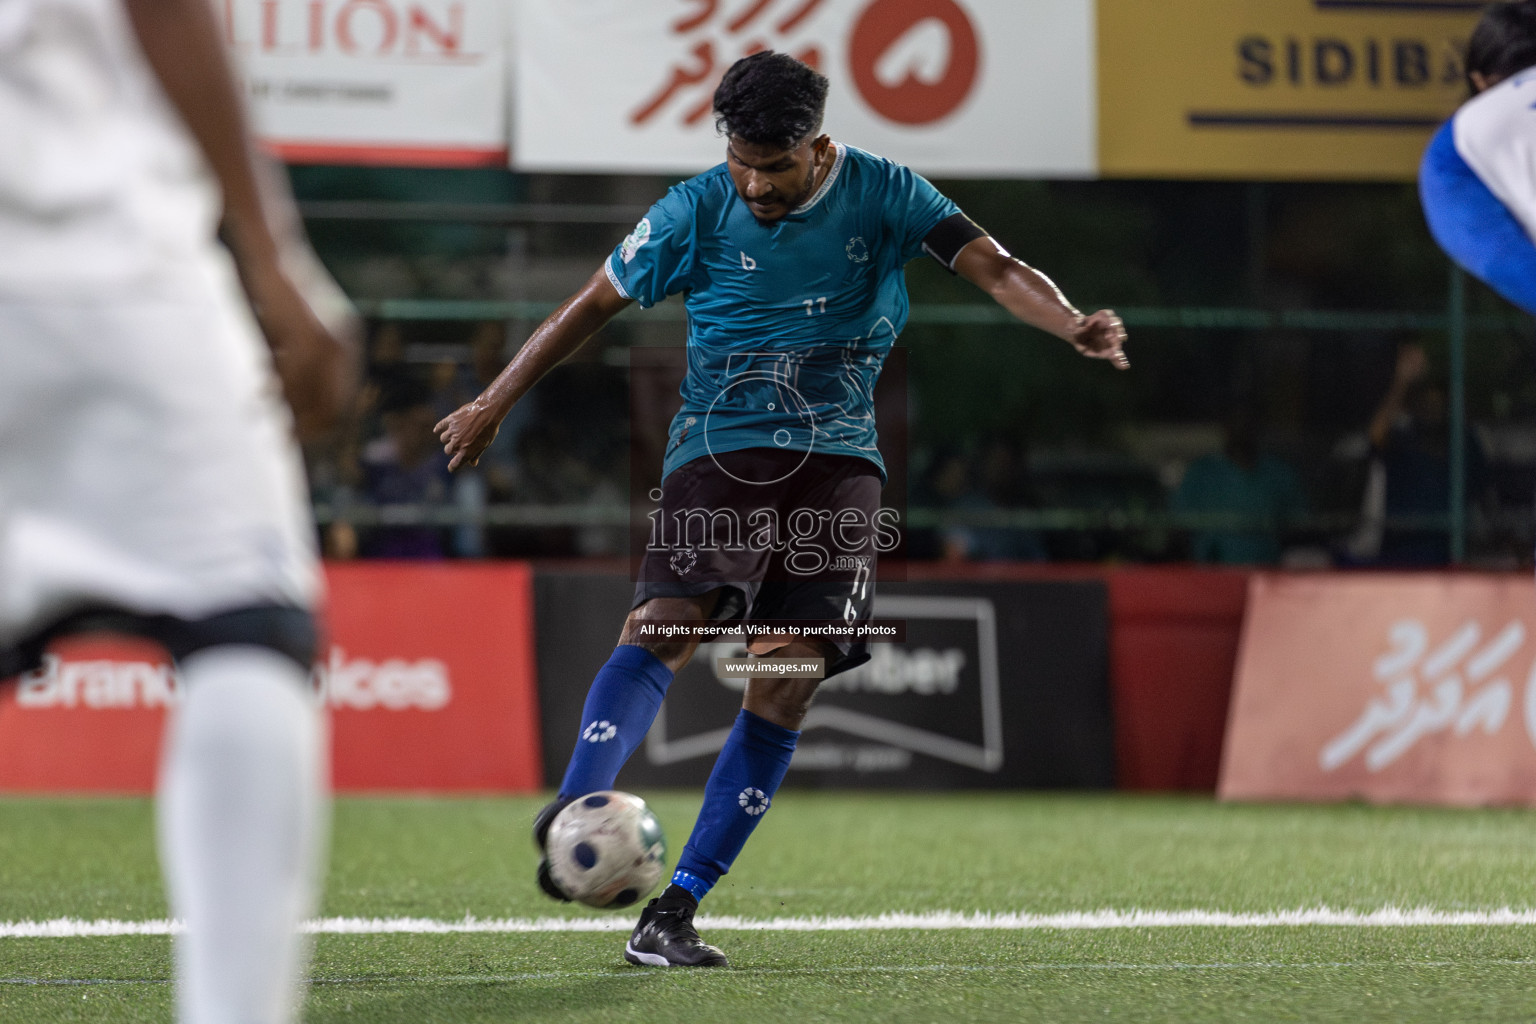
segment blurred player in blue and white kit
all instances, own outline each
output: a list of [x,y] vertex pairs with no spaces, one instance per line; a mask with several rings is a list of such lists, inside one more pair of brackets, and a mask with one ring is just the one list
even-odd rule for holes
[[1536,0],[1492,4],[1485,12],[1469,40],[1466,61],[1467,80],[1474,94],[1434,136],[1421,162],[1419,184],[1426,220],[1436,241],[1455,262],[1526,312],[1536,314],[1536,159]]
[[[582,289],[545,322],[486,392],[437,425],[453,467],[475,462],[512,406],[545,374],[633,301],[646,307],[682,293],[688,314],[688,370],[667,443],[658,515],[619,645],[589,690],[575,748],[557,798],[534,820],[535,839],[542,848],[553,815],[578,796],[612,788],[618,771],[646,735],[670,683],[698,646],[698,637],[647,635],[646,623],[749,620],[769,630],[752,636],[747,649],[757,659],[822,659],[828,677],[869,659],[863,640],[794,637],[771,626],[789,620],[855,627],[869,618],[875,557],[891,547],[879,517],[884,470],[874,425],[873,391],[881,366],[909,316],[903,267],[925,253],[981,288],[1019,319],[1064,339],[1083,354],[1125,369],[1123,326],[1110,310],[1081,315],[1044,276],[1014,259],[929,183],[905,167],[838,142],[820,132],[828,80],[787,55],[762,51],[728,69],[713,98],[717,124],[726,138],[726,162],[669,190]],[[701,939],[692,922],[699,901],[729,868],[771,803],[792,756],[818,680],[774,676],[766,669],[748,680],[741,711],[714,765],[701,811],[669,887],[646,907],[625,949],[629,962],[655,966],[724,966],[725,955]],[[538,876],[547,893],[563,899],[544,862]]]
[[303,241],[290,197],[255,152],[211,5],[205,0],[0,0],[0,679],[38,667],[50,639],[73,632],[107,629],[145,635],[162,643],[177,663],[182,695],[165,742],[158,807],[161,858],[173,913],[187,925],[176,946],[177,1017],[189,1024],[281,1024],[295,1015],[304,946],[296,928],[313,906],[327,820],[325,732],[310,680],[321,580],[294,431],[321,432],[346,404],[353,379],[349,308]]

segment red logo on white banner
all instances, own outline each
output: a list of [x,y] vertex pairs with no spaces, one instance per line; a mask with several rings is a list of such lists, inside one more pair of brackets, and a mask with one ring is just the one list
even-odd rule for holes
[[[874,0],[858,15],[848,42],[848,65],[857,90],[871,109],[886,120],[903,125],[926,125],[941,120],[959,108],[975,87],[981,65],[977,31],[965,11],[953,0]],[[639,126],[670,115],[684,125],[697,125],[711,114],[713,94],[725,70],[737,59],[768,49],[781,50],[814,67],[822,68],[832,43],[810,30],[811,21],[826,0],[749,0],[735,5],[713,0],[690,0],[694,9],[668,26],[681,48],[662,79],[629,114],[630,123]]]
[[981,62],[976,32],[965,12],[954,0],[874,0],[856,20],[850,41],[849,66],[856,88],[869,106],[886,119],[904,125],[927,125],[943,119],[961,106],[976,84]]

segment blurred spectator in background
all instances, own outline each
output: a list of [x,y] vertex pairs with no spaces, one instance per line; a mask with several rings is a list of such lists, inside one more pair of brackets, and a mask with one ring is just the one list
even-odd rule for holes
[[400,396],[413,386],[413,371],[406,361],[407,342],[403,325],[397,321],[373,320],[367,323],[364,344],[365,376],[355,400],[326,445],[306,451],[306,465],[312,497],[317,507],[330,513],[330,521],[323,521],[320,531],[321,551],[328,560],[346,561],[372,553],[354,522],[351,510],[360,503],[367,504],[363,466],[364,449],[372,439],[377,456],[379,440],[386,432],[381,413],[381,400],[384,395]]
[[367,381],[373,392],[372,400],[364,399],[364,407],[376,408],[378,392],[396,387],[402,379],[411,376],[411,371],[406,361],[406,340],[403,325],[396,321],[376,321],[371,324],[367,341]]
[[[487,557],[492,547],[482,518],[490,503],[514,501],[523,489],[522,468],[518,453],[521,436],[538,415],[539,403],[536,397],[518,406],[506,419],[475,467],[451,478],[453,502],[463,518],[454,532],[453,552],[462,557]],[[474,326],[469,337],[469,361],[447,360],[434,366],[433,423],[477,396],[497,375],[513,354],[507,351],[506,324],[502,321],[482,321]]]
[[[484,518],[488,505],[527,497],[518,451],[522,431],[538,412],[537,399],[522,404],[508,420],[475,469],[451,478],[444,472],[444,460],[427,451],[432,438],[421,429],[478,394],[506,362],[506,328],[502,320],[475,323],[469,333],[467,358],[446,358],[426,366],[414,360],[411,326],[395,321],[375,321],[368,340],[368,380],[353,413],[328,452],[311,462],[309,478],[318,504],[328,507],[333,517],[321,533],[326,557],[341,560],[357,557],[435,558],[450,555],[475,558],[491,554]],[[359,504],[427,504],[455,507],[461,517],[457,527],[412,526],[356,527],[350,509]]]
[[[477,396],[497,375],[514,353],[508,351],[506,328],[504,321],[483,321],[474,326],[469,338],[469,357],[467,362],[452,360],[441,363],[435,368],[433,403],[437,418],[441,418]],[[538,403],[536,398],[526,402],[527,409],[518,408],[504,420],[496,437],[479,460],[474,472],[483,483],[490,501],[504,501],[513,498],[520,482],[518,447],[522,432],[537,418]]]
[[[932,463],[927,483],[927,497],[934,507],[941,510],[974,511],[977,507],[986,508],[985,501],[972,485],[973,471],[968,459],[959,450],[947,449],[939,453]],[[936,548],[930,554],[947,563],[969,560],[972,540],[969,528],[953,524],[940,527],[935,536]]]
[[305,451],[305,462],[312,499],[321,517],[319,536],[321,552],[327,560],[346,561],[359,556],[358,534],[349,511],[358,502],[362,479],[360,456],[363,443],[367,435],[365,421],[375,416],[378,389],[370,380],[362,384],[356,397],[341,418],[331,438],[325,444],[308,446]]
[[[360,453],[364,496],[375,505],[444,503],[450,491],[445,458],[439,450],[431,429],[436,420],[430,387],[421,377],[401,374],[380,390],[378,409],[384,433],[368,442]],[[359,545],[360,553],[367,557],[432,559],[446,556],[448,549],[441,530],[428,524],[373,527],[363,533]]]
[[[623,508],[626,497],[625,478],[627,446],[613,442],[623,436],[616,427],[605,433],[591,429],[593,411],[572,407],[563,414],[546,417],[523,434],[520,449],[526,471],[527,489],[537,502],[553,505]],[[562,531],[561,540],[546,536],[545,542],[573,554],[589,557],[621,555],[628,537],[623,527],[593,524]]]
[[929,479],[930,500],[939,508],[975,516],[978,521],[953,524],[940,530],[938,557],[945,561],[1044,561],[1047,556],[1043,543],[1035,531],[989,522],[994,516],[1000,521],[1006,513],[1032,506],[1027,485],[1027,462],[1020,444],[996,437],[986,445],[975,461],[957,450],[944,451],[935,459]]
[[[1447,525],[1393,526],[1393,519],[1448,516],[1450,508],[1450,442],[1445,389],[1428,376],[1429,362],[1421,345],[1410,342],[1400,346],[1391,385],[1368,426],[1374,460],[1362,511],[1362,528],[1351,543],[1351,553],[1357,558],[1386,566],[1415,567],[1443,565],[1449,560],[1449,533]],[[1473,432],[1468,432],[1465,450],[1466,492],[1470,497],[1482,491],[1487,477],[1485,456]]]
[[1190,536],[1190,558],[1200,562],[1229,564],[1272,565],[1280,560],[1284,527],[1306,513],[1307,502],[1297,474],[1288,464],[1259,450],[1260,429],[1250,406],[1235,408],[1225,421],[1223,451],[1198,458],[1189,466],[1171,500],[1173,512],[1231,518],[1233,524],[1198,528]]

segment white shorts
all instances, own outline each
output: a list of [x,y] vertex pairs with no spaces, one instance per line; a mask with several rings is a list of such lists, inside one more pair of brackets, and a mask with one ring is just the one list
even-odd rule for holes
[[133,613],[195,619],[260,603],[313,607],[320,586],[307,489],[268,352],[237,289],[232,269],[226,259],[180,275],[182,283],[137,296],[81,299],[0,297],[0,648],[17,643],[78,609],[107,606]]

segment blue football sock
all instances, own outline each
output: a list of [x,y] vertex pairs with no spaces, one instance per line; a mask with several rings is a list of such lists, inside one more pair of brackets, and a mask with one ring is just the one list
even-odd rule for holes
[[767,809],[786,773],[800,733],[786,729],[743,709],[739,714],[707,782],[703,804],[692,833],[678,861],[672,882],[701,899],[730,867]]
[[580,732],[559,792],[562,799],[613,788],[619,770],[646,736],[675,673],[643,646],[620,645],[596,676],[585,701]]

